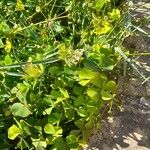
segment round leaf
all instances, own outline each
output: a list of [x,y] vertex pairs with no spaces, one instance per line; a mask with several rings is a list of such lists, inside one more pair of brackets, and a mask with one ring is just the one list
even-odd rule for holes
[[114,98],[113,95],[112,95],[109,93],[105,91],[101,91],[102,99],[105,100],[110,100]]
[[88,116],[87,109],[87,108],[83,106],[82,108],[82,106],[78,108],[77,112],[79,116],[83,117],[87,117]]
[[35,78],[33,77],[37,77],[41,76],[42,72],[43,71],[39,68],[41,67],[38,67],[38,66],[31,63],[27,64],[26,64],[23,69],[25,73],[29,76]]
[[29,116],[31,113],[27,107],[27,106],[24,105],[20,103],[14,103],[11,107],[11,111],[14,116],[25,117]]
[[115,82],[113,81],[108,81],[104,86],[104,90],[105,90],[115,93],[117,88],[117,86]]
[[84,95],[80,95],[79,98],[78,96],[74,102],[75,107],[79,107],[80,106],[85,105],[85,99]]
[[96,88],[90,87],[89,89],[88,87],[87,94],[90,98],[97,98],[98,94],[98,89]]
[[8,130],[8,138],[12,140],[14,140],[17,136],[21,134],[21,130],[15,125],[12,125]]
[[48,125],[47,123],[45,127],[44,128],[44,132],[47,134],[55,134],[55,129],[52,125],[48,123]]
[[55,131],[55,135],[61,135],[63,132],[62,128],[58,126],[56,126],[54,127]]
[[48,121],[50,124],[54,124],[59,123],[59,122],[61,119],[61,114],[59,113],[53,113],[48,116]]

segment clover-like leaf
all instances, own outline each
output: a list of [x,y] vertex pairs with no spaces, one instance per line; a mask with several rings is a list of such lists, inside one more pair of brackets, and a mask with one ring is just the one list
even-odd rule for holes
[[13,140],[19,135],[23,132],[21,130],[18,126],[17,128],[17,125],[13,124],[8,130],[8,138],[12,140]]
[[90,82],[97,74],[97,72],[95,72],[89,69],[85,68],[81,69],[83,70],[80,70],[77,72],[79,77],[79,83],[83,86],[84,86]]
[[87,94],[90,98],[97,98],[98,94],[98,89],[96,88],[90,87],[89,89],[88,87]]
[[81,95],[77,97],[74,102],[74,106],[77,107],[85,105],[86,100],[85,102],[85,96],[83,95]]
[[14,116],[25,117],[29,116],[31,113],[27,106],[26,106],[21,103],[15,103],[10,107],[12,108],[10,108],[12,113]]
[[112,100],[114,98],[113,95],[112,96],[109,92],[101,90],[103,91],[101,91],[102,99],[105,100]]
[[42,72],[42,70],[40,66],[35,65],[31,63],[29,63],[25,65],[23,69],[25,73],[29,76],[34,78],[37,77],[41,76]]
[[88,115],[87,108],[84,106],[80,106],[77,111],[77,114],[81,117],[87,117]]
[[6,54],[8,55],[6,55],[4,60],[6,65],[8,65],[12,64],[12,60],[10,56],[11,55]]
[[103,89],[111,92],[114,93],[116,92],[117,86],[115,82],[116,81],[111,81],[113,80],[109,81],[104,85]]
[[44,132],[47,134],[55,134],[55,130],[54,126],[49,123],[45,125],[47,126],[44,127]]

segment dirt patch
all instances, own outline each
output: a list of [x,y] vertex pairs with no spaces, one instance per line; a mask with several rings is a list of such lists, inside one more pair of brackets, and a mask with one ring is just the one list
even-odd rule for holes
[[116,115],[112,118],[108,118],[108,119],[102,122],[102,126],[101,130],[97,133],[92,135],[89,142],[89,147],[86,149],[90,150],[95,149],[93,148],[100,150],[149,150],[150,148],[150,127],[149,129],[150,121],[150,103],[143,103],[148,101],[147,100],[143,101],[144,100],[138,97],[127,97],[125,98],[124,99],[124,104],[122,112]]

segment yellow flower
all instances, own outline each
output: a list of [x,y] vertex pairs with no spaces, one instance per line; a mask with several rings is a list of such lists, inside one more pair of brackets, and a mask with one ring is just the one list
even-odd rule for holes
[[109,22],[107,17],[103,18],[98,17],[94,14],[92,14],[93,18],[92,21],[94,29],[94,33],[97,35],[100,35],[108,33],[112,28],[112,26],[110,22]]
[[92,48],[94,52],[98,52],[98,54],[101,47],[101,45],[97,43],[98,44],[94,44],[92,47]]
[[17,10],[21,11],[24,10],[24,5],[22,1],[21,0],[17,0],[16,9]]
[[5,50],[8,54],[10,52],[12,47],[11,42],[7,39],[6,41]]
[[65,60],[69,57],[70,57],[72,52],[71,48],[67,47],[64,43],[60,46],[59,51],[59,55],[60,59]]
[[107,21],[103,20],[105,21],[102,21],[101,25],[95,28],[95,33],[96,35],[100,35],[108,33],[112,28],[111,24]]
[[120,13],[120,10],[118,9],[113,9],[111,13],[109,13],[111,19],[112,18],[113,20],[117,20],[121,17]]

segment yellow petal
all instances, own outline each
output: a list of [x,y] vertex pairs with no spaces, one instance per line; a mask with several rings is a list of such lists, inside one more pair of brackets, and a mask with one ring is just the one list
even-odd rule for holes
[[8,54],[10,52],[12,47],[11,42],[7,39],[6,41],[5,50]]

